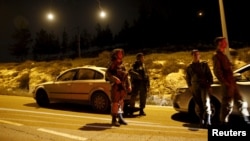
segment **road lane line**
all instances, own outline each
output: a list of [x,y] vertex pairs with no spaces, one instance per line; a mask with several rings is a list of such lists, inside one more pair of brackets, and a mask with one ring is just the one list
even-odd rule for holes
[[[39,112],[35,111],[21,110],[16,109],[4,108],[0,108],[0,110],[7,111],[21,112],[28,113],[38,114],[51,115],[59,116],[68,117],[73,117],[87,119],[92,119],[101,120],[110,121],[110,118],[102,118],[91,116],[84,116],[80,115],[80,116],[75,115],[63,114],[52,113],[46,112]],[[158,124],[159,126],[159,123],[146,122],[138,121],[132,121],[126,120],[129,122],[140,124],[149,124],[154,125]]]
[[1,123],[4,123],[13,125],[18,126],[22,126],[23,124],[12,122],[4,120],[0,120]]
[[38,128],[37,130],[40,131],[52,134],[56,135],[61,136],[72,139],[83,141],[87,140],[87,138],[82,137],[69,134],[55,131],[42,128]]
[[[68,117],[84,118],[89,119],[96,119],[101,120],[110,121],[110,118],[99,118],[91,116],[82,116],[61,114],[52,113],[44,112],[31,111],[25,110],[12,109],[6,108],[0,108],[0,110],[11,111],[19,112],[30,113],[38,114],[51,115],[61,116]],[[187,130],[187,128],[185,127],[171,126],[161,125],[158,123],[147,122],[143,122],[137,121],[127,120],[128,123],[129,121],[129,125],[134,125],[144,127],[152,127],[152,126],[157,128],[168,129],[178,129]],[[95,128],[107,128],[107,129],[111,127],[109,126],[104,126],[98,127],[100,126],[95,126]],[[190,128],[190,130],[203,130],[203,129],[192,127],[194,128]],[[42,122],[40,121],[33,121],[36,122]],[[90,125],[86,125],[86,127],[88,126]],[[59,124],[58,122],[57,124]],[[61,122],[60,124],[62,124]],[[111,128],[113,128],[112,126]]]

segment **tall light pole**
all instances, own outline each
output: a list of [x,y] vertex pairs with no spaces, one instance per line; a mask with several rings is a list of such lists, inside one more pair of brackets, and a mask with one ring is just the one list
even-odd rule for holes
[[222,33],[223,37],[225,37],[227,41],[228,45],[225,52],[230,61],[232,61],[231,58],[229,48],[229,44],[227,32],[226,22],[225,18],[224,7],[223,0],[219,0],[219,4],[220,14],[221,21]]

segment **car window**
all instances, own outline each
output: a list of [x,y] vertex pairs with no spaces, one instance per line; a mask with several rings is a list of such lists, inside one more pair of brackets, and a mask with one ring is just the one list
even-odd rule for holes
[[80,69],[78,73],[78,79],[76,80],[90,80],[94,78],[95,72],[94,70],[88,69]]
[[57,78],[57,81],[69,81],[73,80],[74,77],[76,73],[76,70],[71,70],[63,74]]
[[94,78],[95,79],[103,79],[103,77],[104,77],[102,73],[96,71]]

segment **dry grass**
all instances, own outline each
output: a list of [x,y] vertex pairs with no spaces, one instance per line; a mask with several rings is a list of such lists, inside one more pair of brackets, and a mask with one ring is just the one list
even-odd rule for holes
[[[109,63],[110,52],[105,51],[99,54],[98,58],[81,58],[73,60],[68,59],[62,60],[58,60],[46,62],[38,62],[28,61],[21,63],[0,63],[0,82],[1,84],[0,89],[0,94],[9,95],[14,95],[31,96],[31,91],[36,84],[44,82],[53,80],[59,73],[69,68],[87,65],[105,66]],[[190,52],[178,52],[174,53],[169,53],[165,54],[161,53],[157,53],[149,54],[145,55],[145,63],[148,69],[155,71],[150,73],[153,75],[159,75],[157,78],[165,78],[169,74],[175,72],[179,72],[180,69],[184,69],[191,61],[191,57]],[[236,68],[250,62],[250,48],[242,48],[244,49],[239,49],[234,57],[234,61],[237,67]],[[201,52],[201,56],[202,60],[207,60],[212,68],[212,59],[213,51],[208,52]],[[125,64],[128,69],[135,60],[135,55],[127,55],[124,59]],[[164,85],[162,91],[165,91],[166,87]],[[155,76],[149,76],[152,78],[156,78]],[[160,83],[153,82],[157,85]],[[153,72],[160,72],[156,74]]]

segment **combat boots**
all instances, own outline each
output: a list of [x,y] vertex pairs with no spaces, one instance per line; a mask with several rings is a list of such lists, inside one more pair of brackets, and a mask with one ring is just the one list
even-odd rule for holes
[[116,115],[112,115],[112,126],[116,126],[119,127],[120,125],[121,124],[117,121],[116,117],[118,117]]
[[243,116],[243,118],[246,124],[249,125],[250,125],[250,123],[249,116]]
[[206,121],[206,127],[210,127],[212,125],[211,120],[211,115],[209,113],[206,118],[207,118]]
[[144,108],[141,108],[139,114],[141,116],[146,116],[146,114],[143,109]]
[[200,122],[200,127],[203,128],[207,128],[211,127],[212,123],[211,122],[211,115],[209,114],[205,115],[207,116],[203,116],[206,118],[201,119]]
[[119,113],[118,115],[119,121],[118,119],[119,124],[127,125],[127,123],[123,118],[123,117],[122,113]]

